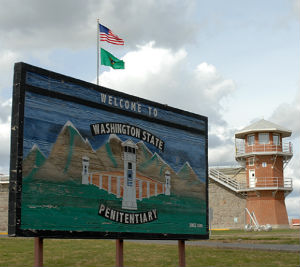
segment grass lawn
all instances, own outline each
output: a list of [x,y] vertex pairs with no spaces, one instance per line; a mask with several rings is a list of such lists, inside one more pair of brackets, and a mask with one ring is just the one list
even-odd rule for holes
[[[115,266],[115,240],[82,240],[44,239],[44,266],[94,266]],[[300,266],[299,253],[261,251],[255,250],[238,250],[228,249],[206,248],[186,245],[186,266],[193,266],[261,266],[259,267],[268,266],[272,267],[281,266]],[[177,245],[148,244],[129,242],[124,241],[124,266],[178,266]],[[33,258],[34,240],[31,238],[14,238],[2,237],[0,240],[0,266],[33,266]]]

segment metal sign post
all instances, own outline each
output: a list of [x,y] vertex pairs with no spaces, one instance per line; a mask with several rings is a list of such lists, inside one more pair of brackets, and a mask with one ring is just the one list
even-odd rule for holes
[[34,240],[34,267],[43,267],[43,238],[37,237],[35,237]]
[[121,239],[116,239],[116,267],[122,267],[124,266],[123,261],[124,263],[123,258],[123,240]]
[[185,261],[185,241],[183,240],[178,240],[178,251],[179,263],[179,267],[184,267],[186,266]]

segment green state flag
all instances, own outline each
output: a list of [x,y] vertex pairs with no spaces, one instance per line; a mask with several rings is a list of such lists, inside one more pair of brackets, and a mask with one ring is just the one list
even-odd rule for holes
[[109,66],[113,68],[114,69],[125,69],[125,64],[123,60],[120,60],[105,50],[101,48],[101,65]]

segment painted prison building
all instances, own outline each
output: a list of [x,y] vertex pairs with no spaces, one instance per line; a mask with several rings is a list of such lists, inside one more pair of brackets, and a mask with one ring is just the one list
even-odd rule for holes
[[167,169],[165,173],[165,183],[152,179],[141,174],[136,171],[136,153],[138,146],[131,140],[129,139],[121,143],[122,149],[122,157],[124,164],[124,171],[102,171],[89,173],[89,158],[85,156],[82,159],[82,184],[92,184],[106,191],[110,194],[114,194],[118,198],[122,198],[122,209],[133,210],[137,210],[137,204],[136,199],[141,200],[144,198],[149,198],[153,196],[157,196],[161,194],[170,195],[171,181],[170,173]]
[[285,202],[285,198],[292,190],[292,179],[284,176],[284,169],[293,155],[292,143],[284,141],[284,138],[291,136],[291,131],[273,123],[265,120],[260,120],[241,130],[235,133],[235,158],[241,167],[224,169],[216,168],[209,168],[209,204],[213,212],[212,221],[212,228],[243,228],[245,224],[251,224],[251,216],[256,219],[259,225],[264,225],[269,224],[274,228],[282,228],[289,227],[288,217]]

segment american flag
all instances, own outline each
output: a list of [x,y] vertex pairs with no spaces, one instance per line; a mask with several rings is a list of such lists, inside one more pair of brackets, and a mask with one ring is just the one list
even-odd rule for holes
[[124,45],[124,40],[117,36],[118,35],[113,34],[111,30],[104,26],[100,24],[99,23],[100,35],[100,41],[105,41],[112,44],[119,45]]

